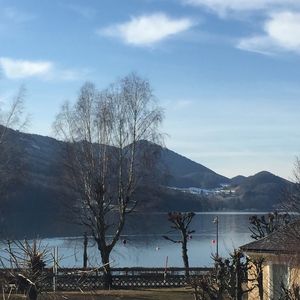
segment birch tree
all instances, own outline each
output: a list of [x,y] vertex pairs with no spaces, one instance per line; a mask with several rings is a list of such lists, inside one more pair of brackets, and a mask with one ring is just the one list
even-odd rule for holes
[[0,200],[2,204],[1,207],[1,214],[3,213],[4,201],[7,195],[7,191],[9,187],[9,185],[14,184],[15,177],[21,175],[22,161],[21,163],[22,152],[20,148],[14,142],[12,138],[12,129],[21,130],[25,128],[28,123],[28,116],[24,112],[24,106],[25,90],[22,86],[13,98],[10,103],[5,104],[0,97]]
[[63,106],[55,121],[54,126],[56,133],[68,143],[66,171],[72,181],[72,185],[79,195],[76,204],[81,223],[89,230],[97,244],[101,257],[105,272],[104,280],[106,288],[110,288],[112,281],[110,255],[120,237],[127,217],[135,208],[138,201],[135,192],[143,177],[143,172],[147,167],[149,155],[147,147],[142,147],[144,140],[155,142],[160,139],[159,128],[163,118],[162,111],[157,105],[148,81],[141,78],[135,74],[131,74],[118,81],[105,90],[99,92],[92,83],[84,84],[74,105],[67,103]]

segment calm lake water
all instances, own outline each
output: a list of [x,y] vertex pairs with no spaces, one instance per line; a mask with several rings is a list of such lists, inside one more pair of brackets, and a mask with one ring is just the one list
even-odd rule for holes
[[[112,253],[111,258],[114,267],[131,267],[135,266],[144,267],[165,267],[166,257],[168,257],[168,267],[183,267],[182,262],[180,244],[175,244],[163,238],[162,235],[168,234],[175,238],[170,231],[170,225],[166,220],[167,214],[138,214],[131,217],[125,231],[128,233],[123,235]],[[196,231],[189,240],[188,249],[189,260],[191,267],[212,266],[211,254],[216,252],[216,246],[213,242],[216,238],[216,226],[213,222],[214,216],[219,216],[219,253],[223,256],[227,256],[229,252],[251,240],[249,229],[249,216],[256,214],[265,214],[263,213],[245,213],[230,212],[222,213],[219,212],[215,213],[197,213],[190,227]],[[50,238],[42,241],[51,249],[57,246],[59,254],[59,265],[65,267],[82,266],[83,238]],[[99,253],[92,239],[90,239],[88,248],[89,266],[97,266],[101,265],[99,257]],[[126,239],[126,245],[122,242]]]

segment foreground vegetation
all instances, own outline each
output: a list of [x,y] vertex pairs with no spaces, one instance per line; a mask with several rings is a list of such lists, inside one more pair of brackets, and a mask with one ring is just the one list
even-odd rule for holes
[[[137,300],[141,299],[166,300],[189,300],[193,299],[192,292],[190,289],[178,288],[174,288],[170,289],[164,289],[124,290],[110,290],[112,291],[105,290],[89,292],[84,293],[74,292],[66,292],[62,293],[58,292],[54,294],[55,293],[48,293],[40,295],[38,299],[43,300],[67,299],[82,300],[99,300],[97,299],[106,300],[116,299]],[[17,300],[26,299],[26,297],[22,295],[15,295],[8,298],[12,300]]]

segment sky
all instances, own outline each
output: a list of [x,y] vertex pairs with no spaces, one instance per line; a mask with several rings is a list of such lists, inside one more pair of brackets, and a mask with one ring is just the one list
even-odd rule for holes
[[100,0],[0,0],[0,102],[4,108],[19,88],[24,85],[26,89],[25,103],[31,122],[26,131],[43,135],[53,136],[52,124],[64,100],[75,101],[81,86],[87,81],[93,81],[99,89],[106,88],[109,84],[131,72],[137,72],[140,76],[149,80],[160,105],[164,108],[165,118],[162,130],[165,134],[165,144],[168,148],[204,165],[225,176],[232,177],[240,174],[248,176],[266,170],[288,179],[293,179],[293,166],[296,156],[300,155],[300,0]]

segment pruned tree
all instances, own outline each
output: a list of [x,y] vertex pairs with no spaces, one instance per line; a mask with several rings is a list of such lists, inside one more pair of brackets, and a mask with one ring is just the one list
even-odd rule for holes
[[148,81],[141,78],[135,74],[130,74],[112,85],[104,91],[98,91],[92,83],[86,83],[81,89],[77,100],[74,105],[67,103],[63,106],[54,123],[54,127],[58,136],[68,142],[66,166],[66,172],[71,180],[73,188],[78,192],[78,201],[76,202],[77,212],[80,218],[80,222],[89,230],[97,244],[105,271],[105,287],[109,289],[112,281],[110,255],[117,242],[124,227],[127,215],[135,209],[138,201],[135,191],[140,184],[144,173],[149,167],[151,161],[151,154],[144,140],[155,142],[160,139],[159,128],[163,118],[162,110],[157,105]]
[[[266,216],[264,215],[260,216],[254,215],[249,218],[250,225],[249,229],[251,233],[251,237],[255,240],[258,240],[265,237],[274,232],[280,229],[288,224],[292,221],[291,215],[288,213],[280,213],[276,211],[271,213]],[[249,270],[250,276],[256,280],[252,280],[252,284],[253,288],[258,288],[258,293],[259,299],[263,299],[264,295],[263,278],[263,270],[265,258],[261,257],[253,257],[248,259],[252,267]]]
[[249,229],[251,233],[251,237],[256,240],[258,240],[266,236],[282,227],[286,225],[291,221],[291,216],[287,213],[279,213],[277,211],[270,213],[266,216],[264,215],[260,216],[254,215],[249,218],[250,225]]
[[257,281],[257,277],[248,278],[248,271],[256,266],[249,264],[249,258],[245,257],[240,251],[236,250],[227,258],[223,258],[219,256],[213,256],[214,263],[214,267],[210,274],[201,278],[195,279],[191,282],[194,289],[195,300],[223,300],[227,299],[242,300],[244,295],[248,293],[254,289],[254,285],[249,286],[249,279],[252,283]]
[[182,253],[182,257],[185,269],[185,273],[186,277],[189,277],[189,261],[187,252],[188,252],[187,244],[191,234],[195,232],[195,230],[191,230],[190,227],[190,223],[192,222],[193,218],[196,214],[192,212],[183,213],[179,212],[169,212],[168,215],[168,220],[172,223],[171,227],[173,232],[176,232],[180,234],[180,239],[174,239],[169,236],[162,236],[166,239],[174,243],[178,243],[181,244]]
[[[297,184],[285,195],[289,197],[285,199],[284,207],[287,211],[286,213],[278,212],[270,213],[266,216],[260,216],[262,217],[254,216],[250,217],[250,221],[251,227],[249,227],[251,233],[251,237],[256,240],[263,238],[276,231],[282,231],[277,234],[277,243],[285,243],[289,240],[293,241],[293,243],[289,245],[291,253],[296,254],[298,253],[297,240],[299,244],[300,235],[299,234],[298,226],[294,226],[300,221],[295,219],[299,217],[297,214],[297,189]],[[263,274],[265,261],[264,257],[255,256],[248,258],[250,263],[252,266],[249,273],[250,277],[257,279],[252,282],[252,286],[258,289],[258,297],[262,300],[265,296],[265,292],[263,284]],[[273,291],[278,299],[282,299],[293,300],[300,299],[299,289],[299,285],[293,282],[296,277],[290,279],[292,284],[286,285],[282,281],[280,287],[278,284],[272,286]],[[284,260],[283,265],[288,264]],[[287,202],[292,200],[295,202]],[[289,211],[288,206],[291,210]],[[290,255],[293,257],[293,254]]]

